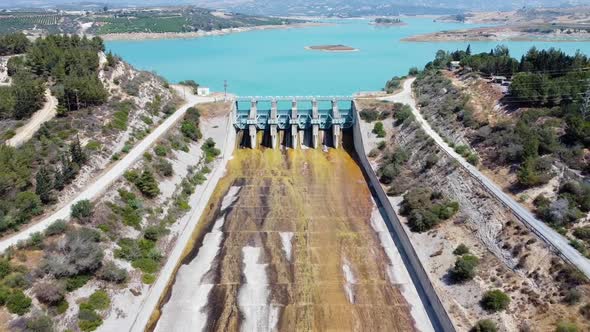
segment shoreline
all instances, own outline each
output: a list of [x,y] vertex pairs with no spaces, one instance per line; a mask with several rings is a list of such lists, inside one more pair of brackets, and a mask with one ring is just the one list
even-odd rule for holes
[[151,40],[174,39],[191,39],[212,36],[220,36],[237,33],[253,31],[270,30],[287,29],[302,28],[333,25],[332,23],[312,22],[307,22],[301,23],[279,25],[266,25],[247,27],[220,29],[222,30],[186,32],[178,33],[173,32],[155,33],[142,32],[134,33],[116,33],[100,35],[96,35],[106,41],[136,41]]
[[486,41],[490,42],[517,41],[546,42],[586,42],[590,41],[590,33],[575,33],[553,32],[544,34],[524,31],[527,27],[521,26],[501,26],[497,27],[491,27],[442,31],[425,34],[415,35],[401,39],[402,42],[455,42],[459,41],[476,42],[481,42]]

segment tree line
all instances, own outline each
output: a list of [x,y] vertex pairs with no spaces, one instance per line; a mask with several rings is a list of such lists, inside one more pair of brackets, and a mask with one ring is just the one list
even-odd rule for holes
[[563,102],[572,103],[580,100],[588,88],[590,80],[590,59],[584,54],[577,52],[573,55],[569,55],[559,49],[553,48],[540,50],[533,46],[519,61],[511,56],[508,47],[500,45],[488,52],[472,54],[470,45],[466,50],[457,50],[453,52],[438,51],[434,60],[428,64],[427,68],[437,69],[448,67],[451,61],[459,61],[462,66],[487,76],[504,76],[511,80],[509,95],[506,99],[512,103],[525,104],[536,106],[550,106],[559,105]]
[[28,39],[25,34],[21,33],[16,33],[14,34],[9,34],[2,36],[0,34],[0,56],[5,56],[10,55],[21,54],[26,52],[31,43]]
[[11,35],[0,39],[0,50],[12,50],[12,54],[25,52],[23,56],[9,58],[7,66],[8,73],[12,78],[12,86],[0,88],[0,118],[25,119],[41,107],[44,100],[44,84],[51,82],[52,93],[56,96],[59,102],[58,113],[62,114],[82,108],[101,104],[106,102],[108,95],[98,77],[99,61],[98,52],[104,50],[103,41],[99,38],[87,39],[86,37],[54,35],[38,39],[32,43],[17,42],[22,38],[17,35]]

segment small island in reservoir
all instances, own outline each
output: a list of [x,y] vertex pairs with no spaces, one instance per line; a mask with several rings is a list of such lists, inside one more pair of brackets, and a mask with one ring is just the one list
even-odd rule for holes
[[375,18],[373,22],[369,23],[373,25],[384,26],[402,26],[407,24],[400,19],[398,18]]
[[306,46],[305,49],[308,50],[312,50],[330,52],[353,52],[358,51],[358,49],[348,46],[340,44],[336,44],[338,45],[324,45]]

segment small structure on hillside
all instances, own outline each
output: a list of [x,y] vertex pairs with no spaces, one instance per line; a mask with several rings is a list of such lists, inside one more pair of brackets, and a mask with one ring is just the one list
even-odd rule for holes
[[197,89],[197,95],[200,96],[206,96],[210,95],[210,89],[208,87],[204,87],[200,86]]
[[493,76],[492,75],[491,80],[493,83],[502,84],[502,85],[507,81],[507,77],[503,76]]
[[454,71],[459,70],[461,68],[460,61],[451,61],[450,64],[450,69]]

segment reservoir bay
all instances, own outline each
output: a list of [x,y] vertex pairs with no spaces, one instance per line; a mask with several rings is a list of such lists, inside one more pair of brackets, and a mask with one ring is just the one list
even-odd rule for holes
[[[229,92],[244,96],[250,95],[349,95],[361,91],[379,91],[392,76],[407,74],[409,68],[415,66],[420,68],[433,59],[438,49],[450,50],[465,49],[469,43],[473,52],[488,51],[500,43],[508,46],[513,57],[519,58],[531,47],[544,48],[555,47],[573,55],[577,50],[590,55],[590,42],[541,42],[537,41],[499,42],[404,42],[399,40],[410,36],[444,30],[463,29],[477,26],[465,24],[433,22],[432,18],[402,18],[408,25],[400,26],[374,26],[369,19],[327,20],[331,25],[302,28],[251,31],[220,36],[212,36],[190,39],[174,39],[131,41],[109,41],[106,48],[119,55],[139,69],[157,72],[171,82],[191,79],[216,91],[223,91],[224,80],[227,80]],[[308,45],[345,45],[360,50],[357,52],[324,52],[305,50]]]

